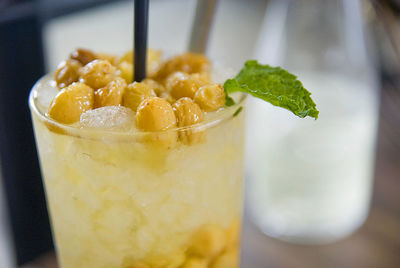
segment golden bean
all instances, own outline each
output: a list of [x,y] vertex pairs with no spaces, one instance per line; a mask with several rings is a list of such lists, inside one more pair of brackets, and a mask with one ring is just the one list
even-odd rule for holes
[[206,85],[199,88],[196,92],[194,96],[194,101],[199,104],[199,105],[203,110],[208,112],[210,111],[214,111],[224,106],[225,104],[225,93],[223,87],[219,84],[214,84],[212,85]]
[[191,257],[187,259],[182,268],[207,268],[208,266],[207,260],[203,258],[193,257]]
[[189,252],[194,255],[206,258],[212,258],[219,254],[225,248],[226,242],[225,232],[224,232],[223,228],[218,225],[211,224],[207,224],[202,226],[198,232],[193,236],[191,245],[189,249]]
[[116,78],[116,79],[112,81],[103,88],[98,89],[94,94],[94,108],[97,108],[107,106],[114,106],[121,105],[122,103],[122,99],[125,89],[127,85],[124,79],[120,78]]
[[97,58],[97,55],[88,49],[78,48],[79,49],[75,49],[70,55],[70,58],[78,61],[83,65],[85,65],[94,60]]
[[134,57],[133,50],[130,50],[124,54],[119,60],[119,63],[123,62],[127,62],[133,64],[134,60]]
[[149,268],[149,266],[143,263],[137,262],[139,263],[135,263],[125,267],[123,268]]
[[123,105],[133,110],[134,111],[136,111],[140,103],[147,98],[156,97],[156,95],[153,89],[152,89],[147,85],[143,83],[139,82],[133,82],[127,86],[125,92],[123,96]]
[[[197,124],[203,121],[203,113],[200,107],[190,98],[185,97],[180,99],[173,104],[173,108],[177,119],[177,123],[178,127],[184,127],[192,125]],[[203,139],[204,132],[198,129],[193,128],[186,130],[181,130],[179,133],[179,137],[182,142],[186,144],[191,144],[199,142]]]
[[229,227],[226,232],[227,234],[227,248],[229,249],[233,249],[238,247],[240,240],[240,234],[241,228],[240,221],[238,220],[234,220]]
[[169,92],[162,92],[160,96],[158,96],[166,100],[171,104],[173,104],[176,100],[177,99],[173,98]]
[[239,259],[238,250],[236,249],[225,252],[221,255],[212,263],[211,268],[239,268]]
[[125,61],[119,63],[117,68],[118,68],[117,74],[127,82],[128,84],[133,82],[134,76],[134,68],[133,64]]
[[161,98],[157,97],[151,97],[146,99],[141,102],[137,109],[136,120],[136,124],[137,128],[146,131],[155,131],[166,130],[173,127],[176,127],[176,118],[172,106],[165,100]]
[[88,110],[93,108],[94,98],[94,94],[93,89],[86,85],[82,83],[74,83],[61,90],[52,101],[49,107],[48,113],[49,117],[61,123],[70,124],[79,121],[81,114]]
[[111,64],[115,66],[118,65],[118,59],[116,55],[105,53],[97,53],[97,58],[101,60],[106,60],[110,62]]
[[[161,62],[161,52],[156,50],[148,49],[147,54],[147,66],[146,70],[147,72],[147,76],[149,77],[153,76],[156,73],[160,66]],[[126,53],[119,59],[119,63],[126,62],[132,64],[134,63],[134,55],[132,50],[131,50]]]
[[156,50],[148,49],[147,54],[147,66],[146,70],[147,72],[147,76],[150,77],[154,76],[160,67],[161,63],[161,51]]
[[156,96],[161,96],[162,93],[165,92],[166,89],[165,88],[163,85],[157,82],[156,81],[149,78],[147,78],[140,82],[142,83],[149,86],[150,88],[154,90],[154,92],[158,95]]
[[116,67],[112,66],[110,62],[103,60],[94,60],[86,65],[82,68],[80,81],[86,84],[94,89],[98,89],[106,86],[110,82],[115,79],[115,75]]
[[125,257],[125,258],[122,263],[122,268],[149,268],[149,266],[143,262],[134,260],[132,257]]
[[178,71],[184,72],[189,74],[196,73],[201,73],[205,72],[206,73],[210,71],[210,67],[211,65],[209,60],[202,54],[193,53],[187,52],[189,53],[182,54],[170,59],[163,64],[158,71],[154,76],[155,80],[162,81],[166,78],[171,74]]
[[166,255],[151,256],[151,257],[146,259],[147,262],[150,267],[175,268],[181,267],[185,260],[185,254],[181,251],[177,252],[170,252],[170,253]]
[[144,100],[140,104],[137,110],[136,119],[136,127],[141,130],[158,132],[160,133],[149,133],[144,137],[143,141],[150,144],[154,145],[158,149],[169,149],[175,145],[177,140],[177,131],[162,131],[176,127],[176,118],[173,110],[171,105],[165,100],[161,98],[157,97],[152,97]]
[[60,63],[56,72],[54,78],[59,88],[63,88],[79,80],[79,70],[82,66],[82,65],[79,61],[71,59],[70,59]]
[[204,85],[209,84],[211,83],[211,79],[210,74],[206,72],[201,72],[203,73],[195,73],[191,74],[191,78],[194,79],[198,80],[202,82],[203,82]]
[[190,75],[181,72],[177,72],[169,76],[166,82],[166,87],[169,92],[170,92],[171,96],[177,99],[184,97],[186,97],[193,98],[196,92],[201,86],[205,85],[205,83],[201,80],[197,79],[194,77]]

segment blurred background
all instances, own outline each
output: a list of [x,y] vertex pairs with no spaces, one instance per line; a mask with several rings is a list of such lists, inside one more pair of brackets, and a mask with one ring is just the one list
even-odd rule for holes
[[[399,0],[218,0],[206,54],[237,71],[246,59],[255,58],[264,63],[283,66],[298,75],[306,87],[311,91],[321,113],[319,120],[298,120],[283,110],[274,109],[251,98],[248,106],[245,221],[243,229],[242,267],[251,268],[278,267],[400,267],[400,6]],[[89,0],[1,0],[0,6],[0,267],[56,267],[47,215],[27,101],[30,89],[41,76],[52,70],[77,47],[85,47],[97,51],[121,54],[133,47],[133,1]],[[196,0],[150,0],[149,44],[151,48],[178,53],[187,50],[196,6]]]

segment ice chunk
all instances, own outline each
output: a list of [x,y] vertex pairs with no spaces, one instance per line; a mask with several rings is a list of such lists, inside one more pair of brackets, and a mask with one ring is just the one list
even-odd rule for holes
[[49,78],[50,77],[46,77],[42,79],[41,79],[35,87],[35,88],[40,89],[35,92],[36,105],[41,112],[46,112],[53,98],[58,94],[59,90],[55,84],[55,81]]
[[130,109],[122,106],[107,106],[87,111],[81,115],[80,120],[81,127],[94,128],[112,129],[121,130],[128,130],[134,127],[134,122],[135,116],[134,112]]

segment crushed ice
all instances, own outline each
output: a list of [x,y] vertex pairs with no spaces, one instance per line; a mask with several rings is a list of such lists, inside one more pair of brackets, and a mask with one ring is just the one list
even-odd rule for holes
[[113,129],[124,130],[128,130],[134,126],[134,122],[135,116],[134,112],[130,109],[122,106],[105,106],[97,109],[89,110],[82,114],[80,118],[80,123],[82,127],[93,128]]
[[58,94],[59,90],[55,84],[55,81],[51,80],[48,78],[42,78],[38,83],[38,85],[35,85],[35,88],[40,88],[40,90],[36,91],[35,94],[36,104],[40,111],[45,112],[48,108],[50,104],[54,97]]

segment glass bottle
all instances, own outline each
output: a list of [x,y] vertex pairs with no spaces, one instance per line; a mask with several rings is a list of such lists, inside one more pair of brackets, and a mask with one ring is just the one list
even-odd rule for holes
[[301,120],[283,109],[279,110],[254,99],[249,100],[248,133],[247,176],[249,180],[247,197],[251,215],[256,224],[267,234],[282,240],[305,244],[319,244],[334,241],[349,235],[362,225],[368,215],[372,184],[378,112],[378,82],[371,55],[367,48],[368,44],[360,0],[274,0],[269,4],[255,53],[255,58],[271,65],[280,65],[297,75],[307,89],[310,90],[320,112],[319,120],[307,119]]

